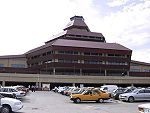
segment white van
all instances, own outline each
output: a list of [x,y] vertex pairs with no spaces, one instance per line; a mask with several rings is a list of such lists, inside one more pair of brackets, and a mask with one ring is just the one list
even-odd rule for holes
[[104,85],[100,87],[100,90],[105,91],[111,93],[113,93],[114,90],[118,89],[118,86],[116,85]]

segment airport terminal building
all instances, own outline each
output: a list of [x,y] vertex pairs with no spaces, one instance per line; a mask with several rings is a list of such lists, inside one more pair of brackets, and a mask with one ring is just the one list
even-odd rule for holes
[[[131,61],[132,50],[124,46],[117,43],[107,43],[105,38],[102,33],[92,32],[90,30],[86,24],[82,16],[75,16],[71,18],[70,17],[70,21],[64,29],[64,31],[52,37],[52,39],[48,41],[43,45],[34,49],[30,50],[22,55],[18,55],[0,56],[0,73],[12,73],[35,74],[40,74],[40,76],[45,75],[53,75],[51,76],[59,75],[64,76],[68,75],[72,77],[75,76],[92,76],[99,77],[99,76],[103,77],[107,76],[116,77],[128,76],[141,77],[150,77],[150,64],[142,62],[136,61]],[[67,81],[71,84],[72,82]],[[77,83],[81,83],[79,82],[77,81]]]
[[129,49],[119,44],[115,43],[106,43],[105,37],[100,33],[92,32],[90,31],[88,27],[85,23],[83,17],[79,16],[75,16],[70,19],[70,21],[68,24],[65,28],[63,32],[55,36],[52,40],[45,42],[45,45],[42,46],[27,52],[26,54],[28,67],[33,67],[37,68],[40,72],[41,73],[58,74],[62,75],[67,74],[84,75],[97,75],[101,76],[108,75],[121,75],[122,73],[126,73],[129,71],[132,51]]

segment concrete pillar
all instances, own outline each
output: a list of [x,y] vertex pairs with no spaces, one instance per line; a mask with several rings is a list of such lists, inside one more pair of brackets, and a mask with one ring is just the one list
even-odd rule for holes
[[40,82],[36,82],[36,85],[38,88],[39,91],[42,87],[42,83]]
[[84,87],[84,84],[80,84],[80,88]]
[[3,79],[2,84],[3,88],[5,85],[5,81]]
[[53,69],[53,73],[55,76],[56,72],[55,68],[53,68]]
[[80,69],[80,75],[82,75],[82,69]]
[[75,83],[73,83],[72,86],[75,86]]
[[129,71],[127,71],[127,76],[129,76]]
[[38,82],[36,82],[36,86],[38,86]]
[[51,84],[49,82],[49,90],[51,90]]
[[107,76],[107,70],[105,70],[105,74],[103,75]]
[[41,90],[42,87],[42,83],[40,81],[38,85]]

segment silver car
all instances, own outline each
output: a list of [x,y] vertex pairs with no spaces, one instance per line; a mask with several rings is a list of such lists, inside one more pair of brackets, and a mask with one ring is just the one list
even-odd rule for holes
[[150,100],[150,89],[147,89],[143,88],[141,89],[136,89],[130,93],[126,93],[122,94],[119,95],[119,100],[131,102],[137,101],[141,101]]

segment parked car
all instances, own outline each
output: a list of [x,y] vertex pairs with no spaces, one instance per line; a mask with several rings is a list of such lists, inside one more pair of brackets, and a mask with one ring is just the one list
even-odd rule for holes
[[70,98],[72,101],[76,103],[80,103],[82,101],[90,101],[103,102],[105,100],[107,100],[111,98],[111,94],[110,94],[106,92],[95,89],[90,89],[92,90],[87,90],[80,94],[73,94],[69,97],[72,97]]
[[0,89],[0,93],[4,93],[5,92],[6,93],[7,91],[7,94],[12,94],[16,96],[16,98],[21,98],[25,96],[27,94],[23,91],[19,91],[17,90],[13,87],[1,87]]
[[1,95],[5,97],[14,98],[16,98],[16,95],[11,93],[5,92],[0,92]]
[[57,88],[57,92],[63,94],[63,92],[69,88],[69,86],[62,86],[64,87],[59,87]]
[[72,92],[75,88],[76,90],[76,87],[70,87],[64,91],[63,94],[64,95],[69,96],[71,94],[71,90]]
[[113,91],[112,95],[114,99],[119,100],[119,95],[124,93],[128,93],[131,92],[137,88],[135,87],[129,87],[125,88],[119,88]]
[[123,92],[127,89],[125,88],[119,88],[115,90],[114,90],[112,94],[112,97],[117,100],[119,99],[119,95],[125,93]]
[[16,90],[20,91],[24,91],[26,95],[29,91],[29,88],[25,88],[27,87],[20,85],[16,85],[18,86],[13,86]]
[[111,93],[113,93],[114,90],[118,89],[118,86],[114,85],[104,85],[100,87],[100,90],[105,91]]
[[138,105],[138,109],[140,113],[150,113],[150,103],[146,103],[148,104],[142,104]]
[[8,113],[15,112],[23,108],[23,105],[21,101],[16,99],[5,97],[0,94],[0,112],[3,113]]
[[72,94],[70,95],[75,94],[80,94],[84,92],[84,91],[88,89],[86,88],[78,88],[78,89],[70,93]]
[[136,89],[133,91],[129,93],[120,94],[119,97],[120,100],[125,101],[132,102],[137,101],[141,101],[150,100],[150,89],[140,88],[142,89]]
[[58,92],[58,88],[56,87],[55,86],[52,90],[52,91],[57,92]]

